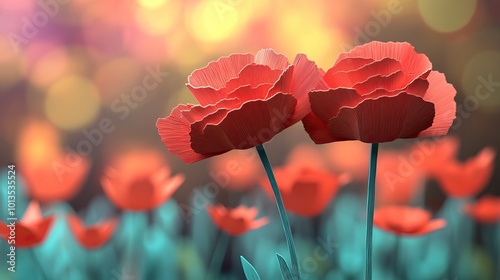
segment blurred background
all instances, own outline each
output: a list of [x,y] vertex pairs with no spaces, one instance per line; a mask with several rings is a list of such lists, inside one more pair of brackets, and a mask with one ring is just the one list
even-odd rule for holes
[[[154,149],[165,158],[174,173],[184,173],[187,179],[172,197],[178,203],[189,203],[195,188],[217,181],[215,174],[222,168],[215,158],[191,165],[186,165],[169,153],[160,141],[155,125],[158,118],[167,116],[174,107],[181,103],[197,103],[185,86],[189,73],[220,57],[233,53],[254,53],[263,48],[272,48],[292,60],[296,53],[302,52],[324,69],[331,67],[339,53],[370,41],[407,41],[429,57],[434,69],[446,74],[447,80],[457,88],[457,120],[449,132],[461,141],[457,157],[462,160],[472,157],[486,146],[500,149],[500,9],[500,2],[495,0],[351,0],[316,1],[212,0],[112,0],[102,1],[80,0],[17,0],[0,2],[0,169],[14,162],[20,168],[29,162],[43,162],[60,153],[76,153],[90,160],[88,173],[81,180],[82,187],[68,200],[69,206],[76,211],[87,209],[103,192],[100,182],[105,167],[118,155],[133,149]],[[277,166],[285,164],[288,155],[297,145],[309,145],[332,163],[355,161],[366,155],[357,148],[341,148],[341,143],[315,147],[299,123],[277,136],[266,146],[272,163]],[[426,196],[428,208],[439,210],[446,199],[443,192],[431,180]],[[500,195],[500,163],[497,156],[493,174],[483,193]],[[243,167],[258,166],[248,172],[254,176],[262,170],[256,157],[247,157],[238,163]],[[401,140],[382,145],[382,149],[403,149],[415,143],[411,140]],[[236,206],[223,191],[213,199],[231,206]],[[64,156],[55,169],[72,165]],[[186,234],[189,225],[180,221],[180,234]],[[311,151],[301,158],[306,162]],[[368,172],[364,167],[357,172]]]

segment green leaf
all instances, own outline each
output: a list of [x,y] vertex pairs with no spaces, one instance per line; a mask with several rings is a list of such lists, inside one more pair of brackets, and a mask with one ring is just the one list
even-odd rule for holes
[[276,253],[280,267],[280,268],[282,275],[283,280],[294,280],[295,278],[293,277],[291,272],[285,260],[280,254]]
[[243,269],[245,275],[247,280],[260,280],[260,278],[257,272],[253,266],[242,256],[240,256],[241,261]]

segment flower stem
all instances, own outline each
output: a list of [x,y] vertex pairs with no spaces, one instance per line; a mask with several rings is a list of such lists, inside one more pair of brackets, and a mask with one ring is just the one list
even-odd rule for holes
[[297,256],[291,230],[290,224],[287,216],[282,198],[270,163],[264,148],[261,144],[260,146],[256,146],[258,153],[264,167],[273,191],[281,220],[289,250],[292,267],[292,273],[293,279],[300,279]]
[[220,230],[219,235],[219,236],[216,243],[213,256],[212,257],[209,268],[209,271],[211,275],[212,279],[220,279],[221,273],[221,271],[226,254],[229,243],[230,238],[229,235],[221,231]]
[[47,280],[49,279],[44,270],[43,267],[40,262],[37,256],[36,255],[34,248],[33,248],[29,250],[31,254],[33,261],[37,267],[37,269],[41,277],[41,279]]
[[368,188],[366,216],[366,249],[365,272],[365,280],[372,280],[372,245],[373,223],[374,210],[375,198],[375,185],[376,169],[379,143],[372,143],[371,148],[368,184]]

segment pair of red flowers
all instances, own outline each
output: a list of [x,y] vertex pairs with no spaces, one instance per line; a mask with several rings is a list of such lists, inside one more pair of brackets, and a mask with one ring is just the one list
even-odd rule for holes
[[255,56],[250,54],[235,54],[221,58],[194,72],[189,76],[187,86],[201,105],[180,105],[173,109],[169,117],[158,119],[157,128],[163,142],[170,151],[188,164],[235,149],[247,149],[263,144],[280,132],[301,120],[307,132],[314,142],[318,144],[349,140],[358,140],[369,143],[389,142],[399,138],[409,138],[445,135],[455,118],[456,105],[454,99],[456,92],[441,73],[432,70],[432,65],[425,55],[416,53],[409,43],[393,43],[371,42],[340,55],[332,68],[325,72],[303,54],[298,54],[291,65],[285,56],[268,49],[261,50]]

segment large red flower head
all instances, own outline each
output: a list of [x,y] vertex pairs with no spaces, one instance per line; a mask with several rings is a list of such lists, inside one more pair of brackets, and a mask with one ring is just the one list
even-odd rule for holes
[[431,219],[431,214],[427,211],[422,209],[405,206],[383,206],[377,208],[374,213],[374,225],[383,230],[399,235],[418,236],[427,234],[445,227],[447,222],[443,219]]
[[[42,217],[38,202],[32,201],[27,208],[21,221],[15,223],[15,230],[11,223],[6,223],[0,222],[0,236],[10,245],[20,248],[28,248],[36,246],[43,242],[54,220],[54,216],[43,218]],[[12,234],[12,229],[15,234]]]
[[207,205],[207,211],[214,223],[217,227],[230,235],[235,236],[243,234],[250,230],[253,230],[261,227],[267,224],[269,220],[266,218],[261,218],[257,220],[256,219],[258,212],[257,208],[253,207],[248,208],[244,206],[240,206],[233,209],[229,209],[221,205],[214,206],[210,205]]
[[113,219],[106,221],[102,222],[92,226],[86,227],[80,219],[76,215],[69,214],[67,218],[68,223],[76,239],[81,245],[87,249],[97,249],[104,245],[109,241],[113,234],[117,225],[117,219]]
[[157,128],[162,141],[171,152],[188,164],[235,149],[244,149],[251,148],[269,141],[273,136],[302,119],[310,110],[307,93],[316,87],[321,78],[315,63],[302,54],[296,56],[292,65],[285,56],[276,53],[270,49],[264,49],[255,54],[233,54],[210,63],[206,67],[196,70],[189,76],[187,86],[201,105],[180,105],[173,109],[170,115],[157,121]]
[[[336,194],[342,185],[346,184],[349,180],[348,175],[336,175],[329,172],[317,169],[312,169],[307,167],[303,167],[299,169],[289,168],[279,168],[275,170],[275,175],[283,201],[286,210],[299,216],[308,217],[313,217],[322,213]],[[271,187],[268,180],[262,180],[262,185],[270,197],[274,197]]]
[[435,176],[444,192],[449,196],[457,198],[465,198],[474,196],[481,192],[487,184],[492,176],[494,165],[495,151],[491,148],[488,147],[484,149],[474,157],[462,163],[454,159],[450,160],[447,164],[442,165],[439,172],[435,172],[434,176]]
[[500,222],[500,197],[496,197],[488,195],[481,197],[477,202],[464,205],[464,211],[469,215],[475,219],[479,223],[488,224],[492,224]]
[[432,65],[425,55],[416,53],[413,47],[407,43],[394,43],[370,42],[340,55],[333,67],[328,70],[323,77],[324,82],[309,94],[312,113],[303,119],[305,129],[315,143],[320,144],[337,141],[358,140],[369,143],[389,142],[399,138],[409,138],[445,135],[455,118],[456,106],[454,99],[456,92],[452,85],[447,83],[443,74],[431,70]]
[[184,175],[180,174],[170,177],[170,169],[162,160],[155,151],[133,151],[120,157],[106,170],[101,183],[106,194],[115,205],[124,210],[135,211],[148,211],[157,207],[169,199],[185,179]]

